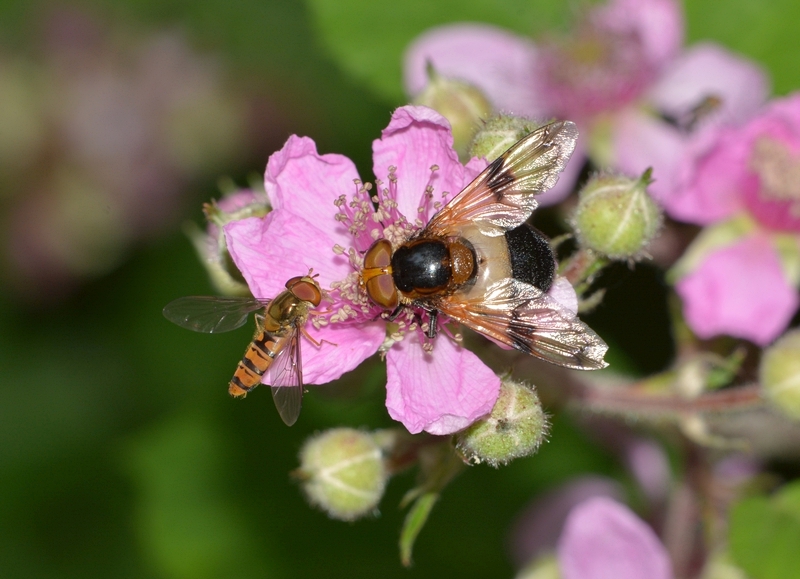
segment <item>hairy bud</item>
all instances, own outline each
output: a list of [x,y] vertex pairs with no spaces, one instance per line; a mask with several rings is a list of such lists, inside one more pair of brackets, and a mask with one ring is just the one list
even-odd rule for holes
[[300,468],[295,472],[309,501],[333,518],[350,521],[373,512],[383,495],[388,476],[380,447],[370,433],[350,428],[336,428],[318,434],[306,441],[300,452]]
[[763,353],[759,369],[759,379],[767,398],[772,405],[791,418],[800,419],[800,330],[796,329],[788,332],[766,349]]
[[429,82],[425,89],[413,99],[413,104],[427,106],[437,111],[450,122],[454,141],[454,147],[461,157],[465,157],[469,145],[480,121],[491,115],[492,107],[488,99],[480,89],[466,82],[441,76],[429,64],[428,69]]
[[204,205],[204,211],[209,225],[204,232],[195,226],[187,231],[201,260],[207,271],[212,283],[217,291],[225,295],[249,295],[249,289],[241,274],[233,263],[228,251],[223,228],[227,223],[249,217],[260,217],[265,215],[271,210],[262,191],[261,195],[249,190],[237,190],[228,194],[218,201],[213,201]]
[[489,415],[477,421],[468,428],[455,435],[456,448],[465,460],[475,464],[485,462],[496,467],[517,458],[530,455],[536,452],[548,432],[548,423],[537,394],[533,388],[524,384],[506,379],[502,381],[498,399]]
[[649,169],[638,179],[612,174],[602,174],[592,177],[580,192],[579,204],[571,221],[579,244],[582,248],[589,249],[611,260],[626,261],[636,261],[642,258],[646,247],[659,231],[662,221],[662,214],[660,209],[647,192],[647,187],[651,181],[651,173]]
[[487,120],[476,133],[469,149],[470,156],[486,158],[491,163],[515,143],[542,125],[526,118],[505,114],[499,114]]

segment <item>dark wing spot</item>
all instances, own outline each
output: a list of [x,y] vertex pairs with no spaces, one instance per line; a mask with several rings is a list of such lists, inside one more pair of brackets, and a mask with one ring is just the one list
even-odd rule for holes
[[498,202],[502,201],[503,197],[502,190],[514,180],[514,176],[507,170],[504,170],[505,160],[504,154],[491,163],[486,178],[487,185],[496,197]]

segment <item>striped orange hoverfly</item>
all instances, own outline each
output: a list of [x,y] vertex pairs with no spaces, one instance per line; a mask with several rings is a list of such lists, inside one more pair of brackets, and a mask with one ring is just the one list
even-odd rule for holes
[[235,397],[243,397],[262,382],[270,385],[275,405],[282,420],[290,426],[296,422],[301,409],[303,390],[302,364],[300,340],[301,333],[314,342],[303,329],[311,309],[319,305],[323,296],[319,285],[310,275],[291,278],[285,285],[286,289],[271,300],[248,298],[201,296],[182,297],[171,302],[163,309],[164,317],[179,326],[200,333],[218,333],[233,330],[245,324],[250,313],[255,312],[256,325],[256,332],[237,367],[228,387],[229,394]]

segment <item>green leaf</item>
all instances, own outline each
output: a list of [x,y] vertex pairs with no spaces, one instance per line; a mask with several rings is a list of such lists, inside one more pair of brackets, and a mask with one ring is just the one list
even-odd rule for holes
[[798,550],[800,543],[800,481],[787,486],[771,498],[754,497],[743,500],[732,509],[729,536],[730,549],[733,560],[739,566],[753,579],[783,579],[796,576],[800,561]]
[[784,94],[798,87],[797,63],[800,58],[800,43],[796,42],[797,24],[800,19],[800,4],[794,0],[772,0],[765,2],[754,0],[729,0],[723,3],[716,0],[692,0],[685,4],[687,24],[687,40],[689,44],[705,40],[714,40],[733,50],[748,56],[767,68],[772,76],[773,86],[777,94]]
[[417,537],[424,526],[433,507],[438,500],[439,494],[435,492],[429,492],[423,494],[417,498],[407,514],[402,527],[400,539],[400,551],[402,564],[407,567],[411,565],[413,546]]
[[318,32],[333,58],[343,69],[375,91],[379,95],[396,103],[403,103],[407,100],[402,87],[402,59],[405,49],[415,37],[432,27],[452,22],[480,22],[494,24],[517,33],[531,35],[558,21],[564,21],[568,4],[555,0],[536,1],[522,0],[410,0],[401,3],[378,0],[367,2],[360,0],[309,0],[308,4]]

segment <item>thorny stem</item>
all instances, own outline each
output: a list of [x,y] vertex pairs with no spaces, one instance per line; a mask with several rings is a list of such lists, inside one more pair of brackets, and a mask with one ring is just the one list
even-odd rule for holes
[[662,534],[663,540],[674,566],[674,577],[681,579],[689,579],[697,576],[701,572],[709,554],[709,546],[714,542],[697,523],[710,520],[708,511],[711,505],[712,475],[705,450],[694,442],[683,438],[683,477],[673,488],[668,505]]
[[440,444],[449,444],[449,437],[440,436],[436,436],[425,433],[411,436],[406,434],[406,439],[397,445],[394,451],[386,460],[387,470],[393,474],[400,472],[414,465],[418,462],[419,454],[422,449]]
[[575,288],[577,293],[580,295],[588,288],[593,278],[609,262],[605,259],[600,257],[590,250],[582,248],[577,251],[564,262],[561,269],[560,275],[564,276]]
[[754,384],[722,390],[709,392],[690,398],[676,394],[649,392],[636,387],[641,385],[636,383],[624,388],[600,388],[584,385],[575,391],[572,400],[591,410],[616,414],[674,414],[700,412],[705,413],[725,412],[753,407],[763,403],[762,390],[758,384]]
[[749,409],[764,404],[762,389],[757,383],[710,391],[691,397],[667,390],[652,391],[651,382],[645,380],[637,382],[599,385],[588,380],[585,375],[521,356],[517,356],[519,374],[535,376],[537,387],[546,388],[546,394],[556,394],[564,402],[595,412],[626,416],[651,416],[700,413],[721,413]]

